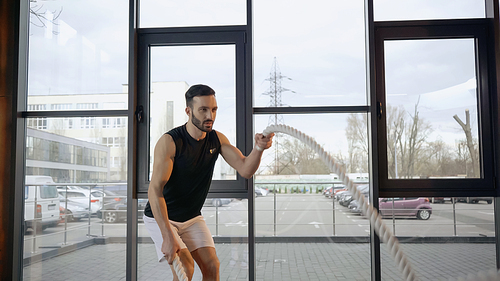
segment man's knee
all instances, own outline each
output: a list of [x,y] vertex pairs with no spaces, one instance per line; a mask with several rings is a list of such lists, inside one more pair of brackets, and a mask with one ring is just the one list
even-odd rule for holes
[[204,262],[203,266],[203,270],[205,274],[213,275],[217,275],[218,271],[219,273],[220,264],[219,260],[216,256]]

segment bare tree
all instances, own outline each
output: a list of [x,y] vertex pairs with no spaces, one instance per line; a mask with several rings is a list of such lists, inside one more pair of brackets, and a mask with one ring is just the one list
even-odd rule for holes
[[[48,23],[52,24],[57,25],[56,19],[57,20],[61,14],[63,9],[57,10],[52,11],[52,12],[45,9],[43,4],[38,4],[38,0],[30,0],[30,14],[31,16],[30,23],[38,27],[42,27],[46,28]],[[51,32],[54,34],[57,34],[56,30]]]
[[347,119],[347,126],[345,130],[348,145],[348,149],[347,172],[364,172],[368,171],[368,149],[367,126],[367,115],[350,114]]
[[455,153],[456,157],[455,161],[457,166],[458,172],[457,174],[465,174],[467,177],[473,173],[472,168],[473,164],[472,163],[471,158],[468,147],[467,146],[467,140],[463,139],[457,142],[455,146],[456,148]]
[[282,138],[279,151],[279,159],[280,163],[279,165],[280,169],[277,174],[329,174],[330,172],[328,167],[314,150],[306,144],[294,138],[293,138],[287,136]]
[[473,177],[478,177],[479,175],[479,168],[478,153],[475,147],[474,142],[471,131],[470,114],[468,109],[465,110],[466,117],[466,121],[465,123],[456,115],[452,116],[456,121],[462,128],[465,134],[466,138],[467,145],[472,163],[472,171]]
[[402,169],[401,177],[406,178],[411,178],[420,174],[416,166],[419,161],[419,157],[424,151],[428,135],[433,131],[431,125],[425,120],[420,118],[418,108],[419,101],[415,105],[413,114],[408,113],[408,121],[403,122],[402,128],[404,133],[402,137],[398,139],[400,147],[402,163],[401,167]]
[[389,177],[394,178],[410,178],[419,175],[419,176],[426,175],[425,168],[425,159],[427,156],[428,145],[427,138],[432,131],[432,126],[426,121],[419,116],[418,105],[420,103],[416,102],[413,113],[408,112],[401,106],[397,107],[387,106],[387,135],[388,167]]
[[389,105],[387,108],[387,128],[388,162],[389,168],[388,166],[389,177],[394,178],[398,178],[399,176],[398,172],[401,168],[402,159],[405,157],[405,151],[400,150],[399,157],[397,152],[402,146],[403,141],[405,133],[405,124],[406,112],[403,107],[393,107]]

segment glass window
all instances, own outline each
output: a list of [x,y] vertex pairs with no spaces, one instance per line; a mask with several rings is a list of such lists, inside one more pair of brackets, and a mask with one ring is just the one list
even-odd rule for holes
[[478,91],[477,90],[474,39],[441,39],[439,40],[387,40],[384,45],[385,51],[387,138],[388,176],[393,179],[432,178],[481,178],[479,147]]
[[[120,189],[121,194],[126,194],[127,186],[127,147],[111,148],[96,142],[103,138],[103,131],[98,128],[83,130],[79,128],[75,129],[41,131],[32,129],[27,130],[28,143],[33,145],[34,151],[45,151],[35,160],[26,158],[26,175],[49,176],[57,185],[41,185],[38,191],[37,205],[32,201],[25,203],[25,219],[27,228],[24,237],[24,261],[39,257],[54,248],[58,249],[63,245],[87,245],[91,256],[97,255],[93,260],[105,265],[112,261],[105,253],[110,251],[91,244],[95,237],[126,237],[126,196],[118,195],[102,200],[93,197],[89,199],[89,195]],[[47,271],[46,260],[35,263],[25,263],[23,280],[54,279],[53,272]],[[64,279],[72,279],[73,270],[60,265],[69,258],[55,255],[50,261],[57,268],[59,276]],[[107,136],[125,139],[127,128],[106,129]],[[125,261],[122,267],[115,268],[118,275],[125,276]],[[105,274],[110,267],[104,266],[104,268],[95,270],[94,274]],[[120,159],[111,167],[106,165],[108,158]],[[126,243],[114,244],[115,250],[125,250]],[[57,187],[68,192],[61,191],[63,198],[67,196],[67,201],[58,200],[59,194]],[[79,265],[95,266],[87,260],[80,261]],[[62,118],[47,118],[50,124],[64,119]],[[26,186],[26,197],[36,191]],[[97,118],[97,124],[102,124],[101,118]],[[89,136],[93,137],[94,141],[89,141]],[[65,162],[60,159],[71,160]],[[78,250],[76,255],[81,255]]]
[[31,104],[29,105],[28,106],[28,110],[35,111],[43,111],[47,109],[46,104]]
[[[128,5],[124,5],[123,1],[113,0],[104,2],[95,0],[79,1],[57,0],[53,1],[30,1],[30,17],[28,93],[28,110],[68,110],[72,108],[80,110],[90,110],[101,109],[98,105],[89,101],[89,96],[100,95],[101,104],[105,102],[121,103],[121,107],[116,109],[127,109],[128,100],[126,91],[123,86],[127,84],[128,74]],[[37,108],[29,105],[42,104],[42,99],[44,105],[51,105],[45,109]],[[110,34],[114,37],[110,41]]]
[[139,2],[140,20],[140,28],[153,27],[176,27],[199,26],[230,25],[243,25],[247,23],[246,16],[246,0],[207,0],[173,1],[151,0],[144,0]]
[[261,107],[366,105],[367,101],[365,81],[365,50],[364,1],[323,1],[319,0],[295,2],[291,4],[280,0],[254,0],[253,4],[254,14],[254,47],[253,51],[254,79],[254,106]]
[[480,18],[485,18],[485,0],[450,0],[444,1],[422,0],[408,0],[404,1],[390,0],[374,0],[374,15],[375,21],[402,20],[417,20],[440,19]]
[[44,117],[39,117],[35,118],[32,118],[27,121],[27,127],[30,128],[36,129],[43,130],[47,129],[47,124],[48,126],[47,119]]
[[[236,145],[236,100],[235,45],[202,45],[200,46],[177,46],[151,47],[150,110],[150,176],[152,171],[154,148],[158,139],[172,128],[185,124],[189,118],[185,112],[186,105],[185,98],[185,93],[191,85],[202,84],[210,86],[216,93],[218,110],[214,124],[214,129],[223,133],[233,145]],[[213,179],[218,180],[236,180],[236,171],[224,161],[223,157],[219,157],[216,164]]]
[[[491,197],[421,197],[379,198],[379,210],[383,217],[383,221],[398,238],[403,252],[408,257],[413,268],[422,280],[438,280],[466,278],[468,274],[476,274],[480,271],[485,271],[495,268],[495,246],[493,237],[495,237],[495,226],[493,206]],[[382,259],[382,280],[401,279],[401,274],[392,258],[388,259]],[[386,245],[380,245],[382,256],[391,256]],[[475,243],[465,243],[456,237],[476,238]]]
[[110,118],[103,118],[102,123],[103,121],[102,126],[102,128],[110,128],[111,126]]
[[[354,254],[358,263],[369,263],[370,255],[369,235],[370,228],[368,219],[362,215],[361,206],[346,189],[338,174],[333,173],[316,150],[308,145],[305,141],[283,133],[277,133],[274,138],[272,147],[264,152],[259,169],[254,177],[256,246],[257,276],[268,276],[267,265],[279,263],[287,267],[305,268],[301,261],[305,256],[308,262],[322,264],[321,268],[311,267],[308,276],[340,274],[348,280],[370,280],[370,271],[328,266],[326,261],[347,260]],[[312,138],[346,171],[348,176],[356,183],[359,190],[368,199],[369,193],[367,115],[363,113],[341,114],[320,114],[254,115],[255,132],[262,132],[267,125],[272,125],[276,118],[281,118],[284,123]],[[299,237],[304,242],[282,243],[286,237]],[[288,281],[288,275],[280,269],[274,272]],[[275,243],[258,243],[265,238],[274,238]],[[314,242],[322,239],[327,236],[329,241],[319,244]],[[285,249],[290,248],[301,249],[292,254]],[[337,236],[342,236],[346,240],[337,240]],[[360,239],[367,242],[356,243]],[[344,237],[356,237],[351,240]]]
[[66,103],[64,104],[51,104],[51,110],[68,110],[72,109],[72,104],[70,103]]

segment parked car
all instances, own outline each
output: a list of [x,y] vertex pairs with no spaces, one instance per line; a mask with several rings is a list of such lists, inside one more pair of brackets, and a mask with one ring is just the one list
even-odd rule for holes
[[334,196],[333,194],[335,200],[339,201],[343,195],[344,194],[348,193],[348,190],[346,189],[341,189],[339,190],[334,192]]
[[331,194],[333,193],[333,186],[329,186],[331,187],[325,187],[327,188],[323,189],[322,194],[323,195],[327,197]]
[[268,192],[269,193],[268,189],[266,189],[261,187],[255,186],[255,193],[256,197],[261,196],[267,196]]
[[[347,207],[348,207],[349,211],[356,214],[360,214],[362,213],[362,209],[361,206],[357,200],[352,200]],[[369,200],[369,196],[367,195],[365,195],[365,200]]]
[[232,199],[228,198],[207,198],[205,201],[204,206],[209,206],[220,207],[224,205],[227,205],[232,202]]
[[346,194],[345,192],[339,201],[340,205],[345,206],[343,207],[347,207],[348,206],[350,202],[354,200],[353,196],[348,192],[346,192]]
[[491,197],[457,197],[456,200],[456,202],[463,202],[475,204],[475,203],[479,203],[479,201],[484,201],[488,204],[490,204],[493,202],[493,198]]
[[[121,196],[111,191],[104,190],[105,195],[103,201],[103,206],[97,213],[97,217],[102,220],[106,223],[116,223],[126,221],[127,215],[127,201],[126,196]],[[138,199],[138,204],[137,208],[138,212],[138,218],[142,220],[143,212],[148,200],[146,199]]]
[[96,186],[92,188],[92,191],[100,190],[104,190],[111,191],[117,194],[126,196],[128,188],[127,184],[119,184],[121,185],[116,185],[110,186],[112,185],[100,186]]
[[89,215],[89,211],[88,204],[84,204],[79,202],[75,202],[70,200],[66,200],[63,196],[59,194],[60,204],[60,222],[64,222],[65,216],[67,222],[77,221],[83,218],[87,218]]
[[60,201],[58,195],[56,185],[46,185],[49,184],[55,184],[51,176],[26,176],[25,181],[25,192],[24,221],[25,232],[29,227],[35,231],[39,232],[46,228],[59,225],[59,213]]
[[87,190],[90,188],[87,186],[79,186],[63,185],[60,185],[56,186],[58,190]]
[[[343,191],[345,192],[338,193],[338,199],[339,203],[343,206],[348,207],[349,203],[354,199],[351,193],[347,190]],[[361,185],[357,185],[357,190],[363,194],[367,195],[369,192],[369,185],[367,184],[363,184]]]
[[100,200],[99,201],[100,208],[102,208],[106,205],[113,204],[116,202],[121,202],[122,200],[126,200],[127,195],[126,192],[122,192],[121,194],[110,190],[106,190],[96,189],[91,191],[91,196]]
[[64,190],[58,189],[58,193],[63,197],[61,198],[67,198],[68,200],[69,201],[76,202],[80,203],[88,208],[90,203],[91,213],[92,214],[96,214],[96,213],[101,207],[100,201],[99,198],[92,196],[92,195],[89,190]]
[[[98,198],[102,201],[101,208],[97,212],[97,217],[104,220],[104,222],[110,223],[114,223],[119,222],[125,220],[127,215],[126,212],[127,208],[127,204],[126,195],[120,195],[112,191],[108,190],[94,190],[92,193]],[[141,199],[147,201],[147,199]],[[145,203],[142,209],[144,209]]]
[[417,217],[418,219],[425,220],[429,219],[432,213],[432,208],[428,198],[418,197],[412,197],[410,198],[379,198],[379,211],[382,216],[409,217]]
[[453,203],[453,198],[451,197],[433,197],[429,200],[431,200],[431,203],[445,203],[447,201],[451,201],[449,202]]
[[323,190],[323,195],[327,197],[327,198],[331,198],[334,197],[335,192],[341,190],[346,190],[345,185],[341,184],[335,184],[334,186],[326,188],[327,189]]

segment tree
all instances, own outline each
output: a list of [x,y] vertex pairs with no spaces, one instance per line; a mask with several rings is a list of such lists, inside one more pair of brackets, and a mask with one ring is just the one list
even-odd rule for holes
[[419,101],[415,105],[413,115],[410,114],[410,125],[408,129],[405,146],[403,147],[408,150],[404,152],[408,154],[408,158],[405,164],[406,164],[406,169],[403,174],[407,178],[417,175],[416,171],[415,166],[417,162],[418,155],[423,151],[424,145],[428,136],[432,132],[432,128],[430,124],[422,119],[419,118],[419,114],[418,107]]
[[[426,167],[425,160],[428,147],[427,138],[432,131],[432,126],[426,121],[419,116],[418,105],[418,101],[414,107],[413,113],[407,112],[402,105],[397,107],[387,105],[387,152],[388,172],[390,178],[411,178],[418,175],[425,175],[424,171]],[[367,138],[358,132],[356,138]]]
[[[37,0],[30,0],[30,23],[38,27],[42,27],[46,28],[48,23],[52,24],[57,25],[56,21],[59,17],[62,12],[62,8],[58,11],[56,10],[52,12],[49,11],[45,9],[44,8],[43,4],[38,4]],[[53,35],[58,33],[56,31],[52,31]]]
[[357,114],[350,114],[347,119],[347,126],[345,130],[348,146],[348,157],[346,171],[351,173],[360,172],[364,172],[368,171],[368,149],[367,126],[367,115],[365,114],[361,115]]
[[465,123],[456,115],[452,116],[456,121],[462,128],[465,134],[467,147],[469,151],[469,155],[471,159],[472,163],[472,173],[473,177],[478,177],[479,175],[479,168],[478,153],[476,149],[474,144],[474,140],[472,136],[471,129],[470,114],[468,109],[465,110],[466,118],[466,123]]
[[389,165],[388,169],[389,177],[392,178],[399,178],[398,171],[399,170],[398,163],[401,167],[402,160],[398,158],[397,148],[402,147],[401,145],[405,132],[405,119],[406,113],[403,107],[393,107],[388,104],[387,111],[387,137],[388,161]]
[[286,136],[282,136],[278,149],[279,169],[276,174],[329,174],[330,172],[328,167],[314,150],[306,144],[292,137]]

